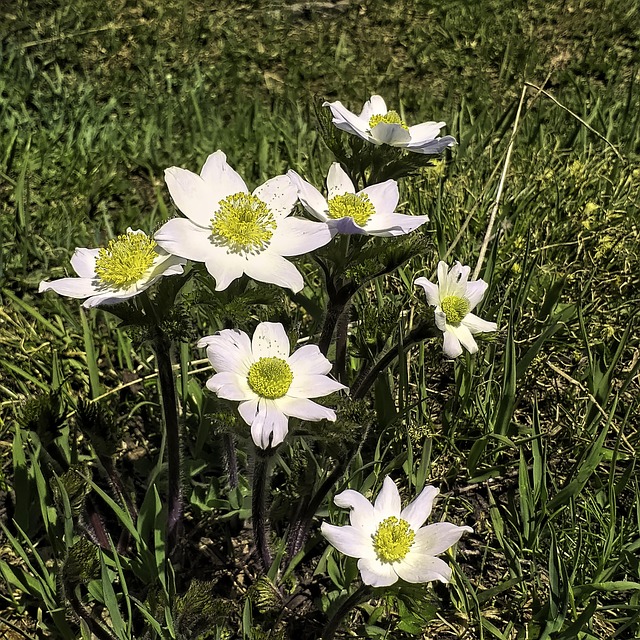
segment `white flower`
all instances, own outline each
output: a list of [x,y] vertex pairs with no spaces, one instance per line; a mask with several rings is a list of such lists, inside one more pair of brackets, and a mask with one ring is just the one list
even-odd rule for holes
[[288,417],[294,417],[309,421],[329,420],[334,422],[337,416],[333,410],[317,404],[309,399],[327,395],[346,387],[327,376],[332,366],[315,345],[306,345],[291,354],[289,340],[281,323],[262,322],[257,327],[251,340],[246,333],[239,330],[222,330],[218,334],[204,337],[198,343],[198,347],[207,349],[207,356],[217,373],[207,381],[207,387],[221,398],[240,402],[238,409],[241,416],[251,428],[252,437],[256,445],[262,448],[275,447],[283,441],[288,431]]
[[39,286],[39,292],[52,290],[62,295],[74,298],[87,298],[82,305],[88,308],[103,304],[115,304],[132,297],[149,288],[162,276],[181,274],[186,260],[171,255],[158,246],[155,241],[140,230],[134,231],[128,227],[127,232],[110,241],[106,248],[91,249],[77,247],[71,259],[71,264],[79,278],[64,278],[52,281],[42,281]]
[[327,223],[331,229],[344,234],[360,234],[386,237],[402,235],[412,231],[429,220],[427,216],[415,216],[399,214],[394,211],[400,199],[396,180],[388,180],[382,183],[372,185],[357,193],[352,182],[339,163],[333,163],[328,171],[327,182],[328,200],[324,198],[316,188],[301,178],[295,171],[291,170],[287,174],[297,189],[299,199],[307,211],[320,220]]
[[417,498],[402,510],[399,492],[394,482],[387,476],[373,506],[361,493],[354,490],[347,490],[335,496],[334,501],[339,507],[350,508],[350,526],[336,526],[325,523],[321,524],[321,532],[334,547],[347,556],[359,558],[358,565],[363,582],[368,585],[382,587],[394,584],[400,578],[413,584],[437,580],[446,583],[450,581],[451,569],[445,562],[437,557],[457,542],[465,531],[473,531],[468,525],[460,527],[446,521],[422,527],[431,512],[433,501],[439,490],[432,486],[426,486]]
[[296,293],[305,286],[302,276],[295,266],[283,257],[300,255],[327,244],[333,237],[327,225],[289,216],[297,200],[296,190],[285,175],[272,178],[249,194],[244,180],[227,164],[225,154],[220,150],[208,156],[200,175],[175,166],[165,170],[165,179],[173,201],[188,218],[168,220],[154,236],[158,244],[171,253],[198,262],[204,262],[208,272],[215,278],[217,291],[226,289],[231,282],[245,274],[256,280],[290,288]]
[[470,266],[463,266],[458,262],[448,271],[448,264],[441,260],[437,267],[438,285],[423,277],[416,279],[414,284],[423,287],[429,304],[435,306],[435,321],[437,326],[444,334],[443,351],[448,358],[455,358],[462,354],[462,345],[471,353],[477,352],[478,347],[472,334],[494,332],[497,328],[496,323],[483,320],[471,312],[481,301],[489,284],[482,280],[468,281]]
[[376,145],[386,144],[397,147],[401,147],[413,152],[425,154],[438,154],[456,143],[455,138],[451,136],[437,137],[441,128],[445,126],[444,122],[428,122],[408,127],[396,111],[387,109],[384,99],[378,95],[374,95],[364,104],[361,114],[357,115],[350,111],[339,101],[331,103],[325,102],[322,106],[328,106],[331,110],[333,117],[333,122],[337,128],[357,136]]

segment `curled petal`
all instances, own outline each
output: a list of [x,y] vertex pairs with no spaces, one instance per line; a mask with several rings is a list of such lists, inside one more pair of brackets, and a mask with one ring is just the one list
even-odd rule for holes
[[328,199],[330,200],[338,195],[351,194],[355,194],[355,188],[351,180],[340,164],[336,162],[331,164],[327,177],[327,181]]
[[78,276],[91,279],[95,278],[95,262],[101,249],[76,248],[71,260],[71,264]]
[[486,333],[495,332],[497,329],[497,324],[494,322],[487,321],[480,318],[474,314],[470,313],[465,316],[462,322],[463,325],[469,329],[472,334],[481,333]]
[[315,217],[323,222],[328,219],[328,204],[326,200],[322,195],[319,190],[308,182],[304,180],[294,171],[290,170],[287,174],[297,190],[298,197],[304,208]]
[[277,219],[284,218],[290,214],[298,199],[297,190],[293,183],[287,175],[281,175],[268,180],[262,185],[255,189],[253,195],[257,197],[265,203]]
[[367,141],[373,141],[371,136],[368,131],[369,127],[368,119],[365,120],[351,112],[338,100],[332,103],[324,102],[322,106],[328,106],[332,113],[333,119],[333,123],[337,128],[358,136]]
[[463,350],[459,340],[454,334],[449,331],[445,331],[443,338],[443,349],[445,356],[451,359],[455,359],[461,355]]
[[370,99],[365,103],[359,117],[368,123],[373,115],[386,115],[388,111],[385,101],[380,95],[372,95]]
[[463,322],[462,324],[456,326],[447,324],[446,333],[452,333],[464,348],[471,353],[476,353],[478,350],[478,346],[469,329]]
[[466,288],[465,296],[468,301],[470,306],[470,310],[473,310],[482,299],[488,287],[488,283],[482,280],[476,280],[467,283]]

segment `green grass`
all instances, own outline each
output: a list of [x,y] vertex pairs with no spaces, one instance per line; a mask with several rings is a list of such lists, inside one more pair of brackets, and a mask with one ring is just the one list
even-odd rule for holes
[[[444,363],[437,340],[406,351],[376,384],[376,420],[351,482],[370,488],[387,471],[413,485],[431,481],[443,490],[437,513],[475,528],[458,546],[456,579],[450,588],[424,592],[423,638],[632,638],[640,635],[640,514],[636,460],[639,448],[640,168],[640,12],[633,3],[613,0],[550,2],[378,2],[294,5],[273,2],[217,3],[215,10],[191,2],[31,2],[0,9],[0,434],[4,482],[10,491],[26,484],[10,458],[14,427],[26,398],[62,384],[67,412],[79,400],[117,389],[103,402],[125,431],[121,455],[140,477],[153,473],[161,443],[154,432],[156,388],[151,353],[104,312],[81,315],[75,302],[37,294],[39,280],[65,276],[74,246],[98,246],[130,225],[151,232],[173,212],[162,171],[173,164],[196,171],[209,153],[221,148],[251,187],[291,168],[320,185],[332,159],[319,134],[314,113],[318,101],[339,99],[355,110],[373,93],[380,93],[412,122],[441,118],[460,142],[448,162],[402,182],[403,211],[431,216],[424,235],[429,249],[387,278],[372,282],[356,297],[352,320],[360,322],[349,362],[355,371],[369,355],[397,342],[429,311],[412,283],[416,275],[430,276],[462,226],[467,227],[451,256],[474,266],[485,231],[524,81],[542,86],[615,146],[624,160],[573,116],[533,89],[529,90],[482,276],[491,283],[480,316],[497,321],[501,331],[474,356]],[[236,495],[226,496],[207,397],[201,392],[206,370],[183,379],[193,517],[205,521],[198,535],[232,544],[222,513],[243,512],[244,478]],[[358,611],[352,625],[376,638],[386,624],[398,624],[402,598]],[[296,450],[272,509],[284,513],[306,454]],[[38,616],[32,598],[12,605],[8,593],[0,591],[0,615],[15,622],[21,606],[32,620]],[[282,304],[278,312],[304,336],[318,327],[309,315]],[[324,557],[334,585],[345,585],[352,568],[336,552]],[[146,571],[155,572],[159,541],[139,538]],[[183,371],[197,369],[200,352],[183,350]],[[102,583],[123,570],[102,562]],[[208,322],[193,332],[194,339],[219,327]],[[193,576],[208,579],[211,573],[193,563]],[[150,490],[144,503],[153,515],[154,495]],[[321,306],[318,294],[310,287],[304,294]],[[388,637],[405,638],[397,628]]]

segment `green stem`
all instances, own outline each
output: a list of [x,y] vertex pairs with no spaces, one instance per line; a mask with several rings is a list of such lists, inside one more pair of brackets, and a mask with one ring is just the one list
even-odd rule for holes
[[255,545],[266,574],[272,563],[272,556],[268,541],[269,527],[267,509],[267,502],[270,486],[270,464],[274,451],[270,448],[266,450],[256,447],[255,451],[252,494],[252,525]]
[[342,621],[349,612],[359,604],[370,597],[373,590],[372,587],[363,584],[341,604],[325,626],[320,637],[321,640],[332,640]]

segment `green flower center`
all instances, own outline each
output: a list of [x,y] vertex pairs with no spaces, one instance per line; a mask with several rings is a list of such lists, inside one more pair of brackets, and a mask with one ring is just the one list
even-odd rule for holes
[[371,116],[369,123],[369,128],[372,129],[377,125],[381,123],[396,124],[400,125],[403,129],[408,130],[408,126],[406,124],[401,118],[399,114],[394,110],[390,110],[384,115],[379,114]]
[[389,563],[396,562],[405,558],[414,542],[415,537],[415,533],[408,522],[394,516],[385,519],[380,524],[375,534],[372,536],[374,548],[379,560],[384,563]]
[[455,325],[460,323],[470,311],[470,306],[468,301],[464,298],[457,296],[446,296],[440,303],[441,308],[446,317],[447,323]]
[[329,215],[332,219],[337,219],[347,217],[351,217],[360,227],[364,226],[372,215],[375,214],[375,209],[369,198],[366,194],[345,194],[335,196],[328,201]]
[[250,387],[255,393],[264,398],[273,399],[279,398],[285,395],[289,389],[293,380],[293,373],[290,367],[286,361],[280,358],[274,357],[262,357],[256,362],[252,364],[248,372],[247,381]]
[[95,274],[103,283],[116,289],[127,289],[142,278],[151,267],[158,255],[156,251],[156,243],[151,237],[138,233],[129,232],[111,240],[106,248],[100,248],[95,264]]
[[219,204],[219,209],[215,217],[211,220],[213,239],[231,251],[238,253],[245,252],[249,253],[262,251],[267,247],[277,226],[276,220],[265,202],[253,195],[245,193],[237,193],[224,198]]

